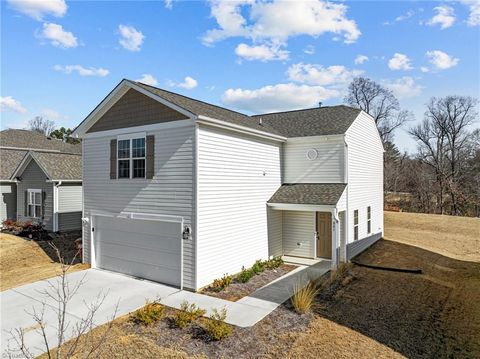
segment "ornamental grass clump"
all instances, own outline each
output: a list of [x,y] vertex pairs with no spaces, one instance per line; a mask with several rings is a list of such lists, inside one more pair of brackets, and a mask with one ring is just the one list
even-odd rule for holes
[[315,297],[319,291],[316,285],[313,281],[309,281],[307,285],[303,287],[298,282],[294,287],[294,293],[291,298],[291,302],[294,308],[297,313],[302,314],[309,312],[313,306]]
[[164,306],[157,302],[148,303],[142,308],[138,310],[134,313],[134,319],[138,322],[148,326],[153,324],[162,318],[165,310]]
[[218,292],[219,292],[225,289],[232,283],[233,277],[229,275],[225,274],[222,278],[218,279],[215,279],[210,287],[213,291]]
[[174,321],[177,327],[184,328],[197,319],[202,316],[205,315],[206,311],[200,308],[193,303],[189,305],[188,301],[184,301],[181,305],[180,310],[175,314]]
[[210,339],[214,341],[218,341],[226,338],[230,336],[232,332],[231,326],[224,322],[227,316],[227,311],[225,308],[220,311],[214,309],[212,314],[209,319],[205,319],[203,327]]

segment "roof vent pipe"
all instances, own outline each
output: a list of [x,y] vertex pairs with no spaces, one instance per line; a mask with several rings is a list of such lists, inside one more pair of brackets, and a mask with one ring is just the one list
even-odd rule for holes
[[322,102],[319,102],[318,104],[321,109],[322,106]]
[[261,126],[263,126],[262,118],[260,116],[259,121],[258,125],[259,124]]

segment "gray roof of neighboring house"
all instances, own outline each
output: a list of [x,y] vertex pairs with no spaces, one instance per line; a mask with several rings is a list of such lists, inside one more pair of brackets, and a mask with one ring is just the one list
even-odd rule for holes
[[[303,137],[307,136],[344,134],[362,110],[343,105],[323,107],[308,109],[248,116],[244,114],[168,91],[164,90],[138,82],[132,82],[144,89],[196,115],[201,115],[212,118],[247,127],[285,137]],[[262,121],[260,125],[260,117]]]
[[82,155],[61,153],[39,152],[31,152],[32,156],[46,173],[50,180],[82,180]]
[[0,132],[0,146],[3,148],[7,147],[20,148],[35,150],[41,149],[42,150],[57,151],[63,153],[67,153],[82,154],[82,149],[81,144],[70,144],[54,138],[48,137],[40,133],[33,131],[18,129],[8,129]]
[[50,179],[59,180],[82,180],[82,167],[81,144],[75,145],[69,144],[57,139],[49,138],[39,133],[26,130],[9,129],[0,132],[0,180],[10,180],[12,176],[18,168],[27,154],[29,153],[47,173],[46,174]]
[[270,203],[293,204],[327,205],[335,205],[340,198],[347,184],[328,183],[330,184],[283,184],[267,202]]
[[25,156],[29,152],[26,150],[18,150],[0,149],[0,180],[9,180]]

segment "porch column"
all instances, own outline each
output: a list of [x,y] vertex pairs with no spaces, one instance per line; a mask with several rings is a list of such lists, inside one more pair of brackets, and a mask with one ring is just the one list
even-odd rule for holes
[[336,268],[338,265],[339,260],[339,256],[338,249],[340,241],[340,232],[339,223],[338,212],[336,208],[335,208],[331,210],[332,218],[332,268]]

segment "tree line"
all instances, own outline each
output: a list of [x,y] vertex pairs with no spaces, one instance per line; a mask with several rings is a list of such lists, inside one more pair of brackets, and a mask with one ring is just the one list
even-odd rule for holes
[[[467,96],[451,95],[440,98],[432,97],[426,106],[423,120],[419,123],[406,128],[409,121],[413,119],[411,112],[401,108],[398,100],[391,91],[368,78],[358,77],[351,82],[344,100],[346,104],[364,110],[374,118],[385,148],[384,161],[384,187],[386,204],[406,211],[469,216],[480,216],[480,129],[471,125],[478,124],[477,99]],[[400,152],[394,142],[394,132],[401,127],[405,128],[417,145],[416,151],[411,154]]]

